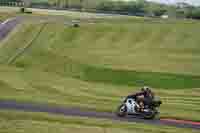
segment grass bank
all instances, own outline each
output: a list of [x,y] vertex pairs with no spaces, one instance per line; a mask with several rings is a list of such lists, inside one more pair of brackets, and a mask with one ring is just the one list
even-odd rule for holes
[[98,23],[81,23],[81,27],[75,28],[65,24],[65,21],[61,21],[47,24],[38,37],[32,42],[32,46],[15,60],[11,64],[7,65],[9,59],[25,46],[38,32],[42,24],[36,24],[27,21],[17,33],[11,35],[7,41],[3,42],[0,51],[0,62],[1,60],[0,73],[1,99],[15,99],[21,101],[25,101],[83,107],[99,111],[114,111],[119,104],[122,97],[138,90],[138,88],[146,84],[150,86],[154,87],[156,93],[161,97],[164,102],[161,108],[161,116],[168,117],[174,117],[184,119],[200,120],[199,114],[200,88],[199,54],[200,48],[198,44],[199,40],[197,28],[200,23],[195,21],[177,21],[149,20],[135,19],[117,20],[105,20]]

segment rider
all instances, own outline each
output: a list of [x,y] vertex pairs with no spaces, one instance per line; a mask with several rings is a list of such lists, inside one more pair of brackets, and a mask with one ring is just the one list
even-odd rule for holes
[[145,86],[146,87],[142,87],[140,92],[133,94],[128,96],[127,98],[132,98],[139,104],[140,108],[139,107],[138,111],[144,111],[145,106],[150,104],[154,98],[154,94],[151,90],[150,88]]
[[143,101],[145,106],[147,106],[151,104],[154,98],[154,94],[150,88],[148,86],[145,90],[144,101]]

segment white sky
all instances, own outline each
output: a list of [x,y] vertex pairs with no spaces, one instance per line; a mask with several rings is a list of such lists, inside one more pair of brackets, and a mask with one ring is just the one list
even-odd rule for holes
[[[166,3],[170,3],[171,4],[179,2],[185,2],[195,5],[199,5],[200,7],[200,0],[146,0],[148,1],[152,1]],[[132,1],[130,0],[122,0],[125,1]]]
[[153,1],[167,3],[171,3],[169,4],[173,3],[180,2],[185,2],[196,5],[200,5],[200,0],[147,0],[149,1]]

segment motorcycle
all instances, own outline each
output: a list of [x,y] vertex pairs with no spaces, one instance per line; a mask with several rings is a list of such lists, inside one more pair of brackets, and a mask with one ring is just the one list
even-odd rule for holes
[[122,117],[126,117],[128,115],[132,115],[139,116],[145,119],[156,119],[154,118],[159,117],[159,108],[162,103],[162,101],[158,98],[154,98],[150,103],[149,101],[148,105],[145,105],[143,110],[141,112],[140,108],[141,108],[139,104],[132,98],[128,97],[126,97],[122,104],[118,107],[117,112],[117,116]]

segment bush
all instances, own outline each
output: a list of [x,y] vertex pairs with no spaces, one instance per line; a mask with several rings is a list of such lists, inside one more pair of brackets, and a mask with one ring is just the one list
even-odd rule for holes
[[194,9],[191,14],[191,18],[196,19],[200,19],[200,9],[198,8],[199,9]]
[[77,28],[81,26],[77,23],[75,23],[74,22],[73,27]]

